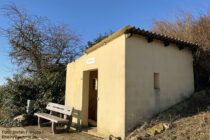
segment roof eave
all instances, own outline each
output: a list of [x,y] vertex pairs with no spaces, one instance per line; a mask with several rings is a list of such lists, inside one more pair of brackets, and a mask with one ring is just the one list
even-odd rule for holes
[[136,34],[139,35],[146,37],[149,37],[155,39],[163,41],[165,41],[176,44],[178,46],[182,46],[186,47],[186,46],[191,48],[193,50],[199,47],[199,45],[197,44],[191,43],[193,42],[189,42],[182,40],[181,40],[177,38],[175,38],[161,34],[155,33],[156,32],[146,31],[142,29],[138,29],[140,28],[136,29],[137,28],[133,27],[129,29],[124,33]]
[[133,28],[129,25],[126,26],[120,30],[111,35],[100,42],[93,46],[84,51],[84,53],[89,53],[104,45],[105,44],[114,39],[125,33],[125,31],[126,31],[131,28]]

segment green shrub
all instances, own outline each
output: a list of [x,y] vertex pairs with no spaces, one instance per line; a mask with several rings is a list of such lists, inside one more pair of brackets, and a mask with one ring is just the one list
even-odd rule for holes
[[35,102],[34,107],[34,111],[39,111],[44,112],[45,110],[46,104],[49,102],[53,102],[62,104],[64,103],[65,81],[65,71],[61,72],[47,73],[40,75],[28,76],[27,78],[20,75],[14,75],[13,79],[7,79],[7,84],[4,86],[0,88],[1,112],[2,113],[4,117],[1,121],[5,122],[5,120],[11,120],[16,116],[21,114],[26,113],[26,109],[27,101],[28,99],[36,101]]

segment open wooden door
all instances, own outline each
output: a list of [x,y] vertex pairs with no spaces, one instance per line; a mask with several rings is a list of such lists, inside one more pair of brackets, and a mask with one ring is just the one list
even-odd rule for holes
[[98,89],[98,71],[91,71],[89,77],[89,100],[88,115],[89,125],[94,126],[98,125],[97,124],[97,103],[98,91],[97,93]]

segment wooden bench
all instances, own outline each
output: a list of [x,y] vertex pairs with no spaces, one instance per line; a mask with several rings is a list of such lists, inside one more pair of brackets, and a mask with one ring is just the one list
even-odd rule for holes
[[50,114],[46,113],[34,113],[34,115],[38,117],[38,126],[41,127],[42,125],[42,120],[41,120],[42,118],[48,120],[52,122],[52,131],[55,135],[56,131],[56,125],[59,124],[63,124],[67,125],[66,130],[69,131],[72,121],[72,117],[73,107],[70,107],[54,103],[48,103],[46,109],[49,110],[50,110]]

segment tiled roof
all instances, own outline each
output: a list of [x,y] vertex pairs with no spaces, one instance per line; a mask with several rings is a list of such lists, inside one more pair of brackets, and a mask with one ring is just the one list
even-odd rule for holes
[[172,43],[176,44],[179,48],[179,49],[183,49],[184,47],[188,47],[193,50],[197,50],[195,49],[199,47],[199,45],[197,44],[193,44],[195,43],[185,41],[180,39],[168,36],[161,34],[156,33],[151,31],[147,31],[139,28],[133,27],[132,27],[129,25],[126,26],[120,30],[111,35],[95,45],[91,47],[86,50],[85,49],[85,53],[88,53],[102,46],[115,38],[116,38],[125,33],[126,34],[130,34],[132,36],[133,34],[140,35],[147,38],[149,43],[151,41],[154,39],[160,40],[163,41],[165,46],[170,45],[168,44]]
[[163,34],[159,34],[155,32],[149,31],[147,31],[143,29],[132,27],[131,28],[125,31],[125,33],[137,34],[138,35],[144,36],[148,38],[160,40],[165,42],[166,43],[173,43],[179,45],[177,46],[190,47],[191,49],[195,49],[200,46],[197,44],[195,44],[191,42],[186,41],[176,38],[168,36]]

